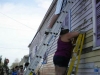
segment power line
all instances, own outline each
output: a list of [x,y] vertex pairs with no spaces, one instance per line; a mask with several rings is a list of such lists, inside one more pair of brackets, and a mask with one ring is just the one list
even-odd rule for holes
[[23,25],[32,30],[34,30],[34,29],[18,21],[14,19],[13,18],[6,15],[1,12],[0,11],[1,14],[17,22]]
[[6,29],[17,30],[25,31],[29,31],[30,30],[21,29],[17,29],[6,27],[0,27],[1,28]]

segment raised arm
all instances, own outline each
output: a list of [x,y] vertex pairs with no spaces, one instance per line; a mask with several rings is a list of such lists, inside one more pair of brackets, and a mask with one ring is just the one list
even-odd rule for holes
[[67,38],[70,39],[77,37],[79,34],[85,34],[87,32],[85,31],[76,31],[74,32],[70,32],[67,34],[66,35]]
[[81,33],[77,32],[71,32],[67,34],[68,38],[71,39],[76,37]]

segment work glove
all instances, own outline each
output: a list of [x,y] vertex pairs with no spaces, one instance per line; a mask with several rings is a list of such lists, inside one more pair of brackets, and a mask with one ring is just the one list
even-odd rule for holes
[[85,34],[87,32],[83,30],[79,30],[81,31],[77,31],[81,34]]

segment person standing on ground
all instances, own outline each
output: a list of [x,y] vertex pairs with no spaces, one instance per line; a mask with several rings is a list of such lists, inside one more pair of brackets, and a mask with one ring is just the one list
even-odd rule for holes
[[24,75],[23,65],[20,65],[19,68],[20,68],[18,72],[18,75]]
[[17,71],[18,66],[15,67],[11,70],[13,70],[12,75],[18,75],[18,69]]

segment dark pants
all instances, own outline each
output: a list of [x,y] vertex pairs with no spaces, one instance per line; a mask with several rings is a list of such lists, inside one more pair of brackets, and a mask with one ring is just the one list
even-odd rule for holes
[[55,66],[64,67],[66,67],[67,69],[70,59],[71,58],[67,58],[63,56],[54,56],[53,58],[53,62]]

